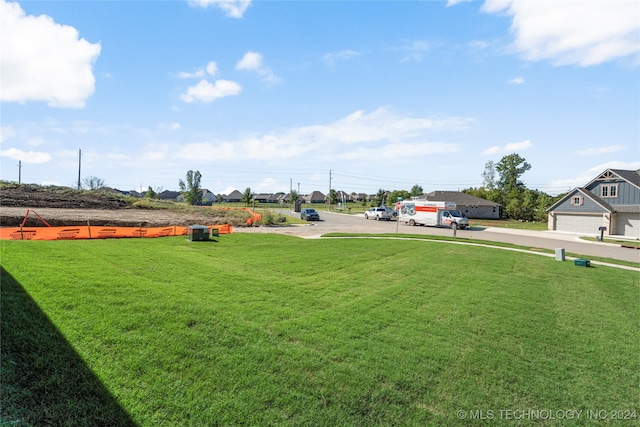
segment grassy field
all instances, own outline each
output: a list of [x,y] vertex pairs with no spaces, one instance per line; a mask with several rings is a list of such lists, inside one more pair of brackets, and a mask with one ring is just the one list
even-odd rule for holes
[[[455,245],[434,241],[343,239],[306,240],[280,235],[230,234],[210,242],[189,242],[184,238],[71,241],[0,241],[2,269],[1,425],[140,426],[290,425],[329,426],[513,425],[519,411],[552,411],[555,416],[519,420],[521,425],[591,425],[586,411],[629,411],[614,414],[635,418],[640,407],[640,328],[640,288],[638,273],[605,267],[584,268],[550,258],[495,249]],[[579,419],[557,420],[566,411],[584,411]]]

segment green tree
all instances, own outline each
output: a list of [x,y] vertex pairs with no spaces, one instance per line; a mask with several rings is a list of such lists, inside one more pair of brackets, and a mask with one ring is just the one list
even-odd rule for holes
[[191,205],[197,205],[201,204],[202,200],[201,181],[201,173],[198,171],[189,170],[186,175],[186,183],[179,179],[179,184],[180,190],[184,198],[185,202]]
[[516,153],[513,153],[502,158],[495,167],[496,170],[499,175],[498,188],[505,194],[510,194],[512,190],[522,188],[524,188],[524,184],[520,181],[520,177],[527,171],[531,169],[531,165],[522,157]]
[[[413,195],[409,192],[405,190],[395,190],[391,192],[390,192],[386,200],[386,205],[394,209],[395,209],[395,205],[400,197],[403,201],[404,200],[410,199]],[[419,193],[422,194],[424,193]]]
[[338,195],[335,189],[330,189],[328,196],[329,204],[332,205],[337,204],[338,200]]
[[157,198],[157,194],[150,185],[147,190],[144,197],[148,199],[153,199]]
[[485,165],[485,169],[482,174],[483,180],[483,186],[486,190],[491,191],[496,187],[495,177],[496,169],[495,165],[493,161],[488,161]]
[[293,205],[298,200],[299,196],[299,194],[297,190],[292,190],[290,194],[290,203]]
[[538,196],[538,192],[536,190],[524,189],[522,192],[522,202],[521,215],[519,219],[522,219],[528,221],[534,221],[535,217],[536,205]]
[[244,204],[248,206],[251,202],[252,201],[255,194],[256,193],[253,193],[249,187],[247,187],[244,192],[242,196],[242,200]]
[[548,214],[545,210],[548,208],[555,202],[553,197],[543,192],[538,195],[534,219],[541,222],[548,222]]
[[419,185],[415,184],[411,189],[409,193],[410,197],[407,197],[407,198],[420,196],[423,194],[424,194],[423,188]]
[[372,207],[373,206],[382,206],[385,201],[385,199],[386,191],[383,189],[379,189],[374,199]]
[[85,177],[83,180],[83,188],[89,190],[93,191],[98,190],[105,186],[105,183],[103,179],[93,176],[88,176],[90,177]]
[[522,219],[522,207],[521,192],[514,188],[505,198],[507,201],[504,206],[504,210],[508,218],[515,219]]

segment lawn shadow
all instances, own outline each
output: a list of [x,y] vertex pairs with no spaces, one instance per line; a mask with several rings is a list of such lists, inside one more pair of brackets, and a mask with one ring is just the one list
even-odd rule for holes
[[78,354],[14,277],[0,266],[0,311],[1,315],[0,352],[0,425],[23,426],[28,425],[75,426],[136,426],[129,414],[124,410]]

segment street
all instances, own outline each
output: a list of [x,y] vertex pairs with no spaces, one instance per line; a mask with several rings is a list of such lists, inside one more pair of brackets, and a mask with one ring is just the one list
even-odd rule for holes
[[[640,250],[636,249],[624,248],[618,245],[580,240],[578,235],[548,231],[541,231],[519,230],[499,228],[472,228],[467,230],[457,230],[456,235],[460,238],[467,238],[515,244],[528,248],[540,248],[554,250],[558,248],[564,248],[567,253],[578,254],[587,257],[596,256],[634,262],[640,262]],[[264,231],[307,237],[317,237],[323,234],[334,232],[355,233],[390,233],[449,236],[453,238],[453,229],[447,228],[416,226],[412,227],[403,222],[367,220],[361,215],[350,215],[339,213],[320,211],[321,221],[311,222],[307,225],[288,227],[269,227]],[[299,214],[282,208],[281,214],[299,218]]]

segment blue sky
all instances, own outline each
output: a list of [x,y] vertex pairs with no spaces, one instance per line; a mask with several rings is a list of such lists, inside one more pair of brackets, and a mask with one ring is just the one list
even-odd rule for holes
[[480,187],[485,164],[516,152],[533,166],[522,178],[528,187],[556,194],[587,183],[606,168],[640,169],[640,2],[634,1],[313,1],[10,1],[0,0],[1,48],[0,179],[17,181],[20,161],[22,183],[77,185],[78,150],[82,150],[82,177],[94,176],[121,190],[176,189],[189,169],[201,171],[203,187],[224,194],[249,187],[255,192],[288,192],[291,184],[303,193],[332,189],[370,193],[422,186],[425,192]]

